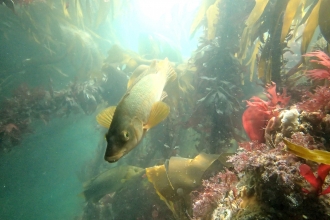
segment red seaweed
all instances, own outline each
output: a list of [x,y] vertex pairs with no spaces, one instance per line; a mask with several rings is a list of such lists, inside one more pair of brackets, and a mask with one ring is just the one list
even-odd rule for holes
[[[317,80],[330,79],[330,58],[327,54],[322,51],[319,51],[318,49],[318,51],[307,53],[303,56],[309,57],[313,57],[308,61],[311,63],[315,63],[320,65],[324,67],[322,69],[318,68],[316,69],[308,70],[306,76],[312,79],[313,80]],[[317,59],[312,59],[315,57]]]
[[324,195],[330,193],[330,186],[329,186],[324,190],[323,191],[323,186],[325,182],[325,180],[330,171],[330,165],[322,164],[319,165],[317,173],[318,173],[318,176],[316,178],[313,172],[309,166],[305,164],[301,164],[299,168],[300,169],[300,173],[311,185],[314,189],[312,191],[306,190],[308,189],[303,189],[304,192],[311,193],[315,193],[320,196],[320,195]]

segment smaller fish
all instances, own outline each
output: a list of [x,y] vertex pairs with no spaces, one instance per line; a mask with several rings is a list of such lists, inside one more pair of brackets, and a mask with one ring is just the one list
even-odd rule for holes
[[132,166],[118,166],[105,171],[84,184],[84,190],[82,194],[86,201],[90,201],[97,202],[107,194],[112,193],[112,194],[118,190],[124,185],[122,184],[135,176],[142,176],[144,172],[145,172],[143,168],[136,167]]

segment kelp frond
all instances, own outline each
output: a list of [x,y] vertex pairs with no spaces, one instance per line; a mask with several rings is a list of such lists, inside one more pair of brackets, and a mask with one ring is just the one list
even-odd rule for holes
[[200,27],[203,20],[206,16],[207,22],[207,40],[211,40],[215,38],[216,30],[216,26],[218,22],[219,18],[219,10],[218,5],[220,4],[221,0],[215,0],[217,1],[211,0],[204,0],[191,26],[190,33],[191,38],[199,27]]
[[207,35],[207,39],[210,40],[214,39],[215,38],[216,30],[216,26],[218,22],[219,18],[219,9],[218,7],[220,0],[217,0],[214,4],[209,7],[206,12],[207,22],[207,28],[208,26]]
[[[285,38],[286,37],[288,33],[292,22],[298,10],[301,3],[301,0],[291,0],[287,5],[284,16],[282,29],[281,38],[281,42],[284,42]],[[306,0],[302,1],[304,2]]]
[[283,140],[287,147],[287,150],[295,155],[304,159],[313,161],[319,163],[327,164],[330,165],[330,152],[321,150],[310,150],[302,146],[297,145],[292,143],[285,139],[283,139]]
[[301,51],[301,55],[302,54],[306,53],[309,43],[310,45],[310,40],[311,42],[315,30],[318,25],[319,15],[319,11],[321,0],[314,6],[314,7],[308,19],[302,35]]
[[190,36],[192,37],[195,33],[197,29],[201,26],[201,22],[202,22],[205,16],[206,12],[210,6],[214,3],[214,0],[204,0],[201,5],[197,14],[196,17],[195,17],[190,29]]
[[244,60],[246,56],[247,47],[251,45],[251,38],[252,28],[257,25],[258,25],[257,21],[259,20],[269,0],[256,0],[256,4],[252,11],[251,12],[246,22],[246,26],[243,32],[240,47],[240,51],[238,57],[239,58],[242,60]]

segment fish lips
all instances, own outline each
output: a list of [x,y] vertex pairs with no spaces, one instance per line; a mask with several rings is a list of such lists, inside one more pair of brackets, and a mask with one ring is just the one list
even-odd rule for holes
[[104,155],[106,156],[104,157],[106,161],[108,161],[110,163],[114,163],[118,161],[123,155],[124,157],[124,154],[120,155],[112,156],[108,156]]
[[104,159],[110,163],[112,163],[116,162],[122,157],[128,153],[131,149],[132,144],[134,147],[136,144],[136,140],[135,138],[125,143],[119,142],[117,142],[112,139],[109,140],[107,146],[105,154]]
[[118,147],[114,145],[110,145],[108,144],[104,158],[104,159],[110,163],[112,163],[116,162],[127,153],[127,149],[121,149]]

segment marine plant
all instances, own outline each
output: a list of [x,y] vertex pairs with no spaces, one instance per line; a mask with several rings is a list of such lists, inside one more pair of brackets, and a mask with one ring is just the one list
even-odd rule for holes
[[[196,147],[198,151],[205,149],[210,153],[219,153],[224,151],[224,149],[230,147],[232,139],[243,140],[240,134],[241,127],[240,118],[242,108],[239,100],[243,95],[241,86],[244,76],[244,69],[235,56],[239,49],[238,46],[244,17],[249,11],[253,2],[251,1],[231,1],[227,0],[217,1],[212,1],[204,0],[196,18],[191,27],[191,33],[195,31],[198,26],[204,26],[206,31],[200,38],[199,44],[191,59],[196,68],[195,76],[192,85],[195,89],[191,95],[194,101],[187,113],[190,117],[186,119],[185,126],[192,128],[201,134],[200,145]],[[227,33],[226,37],[222,37],[221,33]]]
[[219,18],[219,5],[221,2],[221,0],[204,0],[199,8],[199,10],[191,26],[190,30],[190,34],[192,37],[200,25],[201,26],[203,20],[206,16],[207,25],[207,29],[206,34],[208,40],[213,40],[215,37],[216,33],[216,29]]
[[315,176],[311,168],[311,167],[306,164],[301,164],[299,167],[300,173],[311,185],[314,188],[311,191],[306,189],[303,189],[304,192],[309,193],[314,193],[319,196],[324,195],[330,193],[330,186],[324,189],[323,186],[325,185],[325,181],[330,171],[330,165],[322,164],[319,165],[317,171],[318,175],[316,178]]
[[309,150],[308,148],[294,144],[285,139],[283,139],[283,140],[287,147],[289,151],[296,155],[296,156],[309,160],[319,163],[322,163],[330,165],[330,152],[323,150],[313,149],[315,150]]
[[275,0],[263,0],[256,1],[253,9],[245,22],[246,26],[242,34],[240,45],[241,50],[238,54],[238,58],[244,63],[251,66],[250,79],[252,79],[254,72],[254,65],[257,61],[257,65],[258,78],[265,83],[269,83],[273,80],[281,89],[283,82],[287,81],[289,76],[285,76],[288,72],[282,68],[286,61],[283,57],[284,53],[289,50],[289,46],[293,39],[297,39],[300,35],[298,35],[298,28],[305,24],[302,33],[301,54],[305,54],[312,40],[313,35],[318,25],[319,26],[323,37],[329,42],[330,38],[330,34],[327,23],[330,19],[325,8],[329,7],[329,1],[325,0],[302,1],[298,0],[287,1]]
[[[12,47],[20,50],[20,45],[27,46],[19,56],[10,55],[5,59],[0,62],[3,67],[0,71],[1,80],[0,85],[2,90],[8,83],[19,85],[24,77],[14,77],[21,76],[24,72],[32,78],[37,78],[39,83],[47,83],[50,74],[53,80],[66,81],[75,77],[81,81],[86,80],[101,68],[103,55],[98,47],[97,43],[101,41],[106,44],[110,44],[110,40],[101,37],[96,31],[102,23],[111,22],[122,15],[128,7],[122,7],[131,4],[127,1],[109,1],[79,0],[75,1],[71,0],[67,1],[33,0],[15,0],[12,7],[13,13],[5,7],[1,7],[0,19],[6,21],[0,24],[0,35],[2,47],[7,48]],[[11,62],[3,62],[6,60],[11,60]],[[107,17],[108,13],[112,16]],[[13,2],[5,0],[4,2]]]
[[185,219],[187,218],[187,213],[190,213],[190,209],[186,210],[186,205],[190,203],[190,193],[201,185],[203,181],[203,179],[208,177],[212,167],[216,170],[222,167],[218,165],[221,155],[200,153],[193,159],[178,157],[171,157],[167,163],[163,165],[146,168],[146,174],[149,180],[153,185],[161,200],[163,200],[176,218]]
[[249,216],[253,219],[262,218],[259,216],[272,216],[272,218],[295,219],[303,213],[307,216],[311,216],[315,214],[315,210],[320,210],[317,212],[321,219],[326,215],[324,202],[324,198],[315,198],[305,197],[301,187],[306,187],[301,183],[301,176],[299,170],[300,161],[296,156],[284,151],[283,150],[283,143],[279,143],[275,148],[270,149],[264,144],[249,142],[240,144],[241,147],[236,155],[229,157],[234,166],[234,168],[238,173],[239,181],[237,186],[245,186],[245,196],[242,197],[243,201],[251,201],[250,205],[236,213],[232,219],[240,219],[244,216]]
[[32,87],[26,84],[22,84],[12,91],[12,95],[1,102],[0,113],[0,149],[4,151],[10,151],[12,147],[18,145],[23,139],[24,135],[32,132],[32,122],[41,121],[46,125],[53,117],[67,117],[71,114],[76,114],[82,111],[86,114],[90,114],[94,112],[98,104],[100,104],[103,100],[101,94],[102,90],[99,85],[92,80],[80,83],[69,83],[66,88],[56,91],[55,92],[51,84],[47,90],[41,87]]
[[[330,58],[325,52],[317,50],[317,51],[307,53],[303,56],[308,57],[310,57],[309,61],[311,64],[315,64],[314,67],[316,64],[316,67],[322,67],[320,68],[314,68],[310,70],[308,70],[306,76],[311,79],[314,80],[322,80],[324,79],[329,80],[330,78]],[[317,59],[312,59],[315,58]]]
[[306,92],[302,95],[302,101],[298,103],[297,104],[298,109],[303,110],[308,112],[312,112],[319,111],[323,114],[327,114],[329,112],[330,106],[330,88],[326,86],[318,86],[314,91],[313,93],[308,91]]
[[[217,207],[219,203],[224,203],[224,201],[227,197],[226,207],[223,207],[224,210],[227,209],[234,211],[238,211],[238,207],[239,199],[238,201],[239,194],[238,190],[236,186],[238,179],[235,173],[230,171],[227,168],[224,172],[220,172],[206,180],[203,180],[202,187],[198,190],[192,192],[192,197],[193,203],[192,207],[193,213],[193,219],[209,219],[210,216],[215,208]],[[235,208],[230,205],[235,201],[231,201],[229,193],[233,193],[233,199],[237,199]]]
[[265,140],[265,132],[264,130],[270,119],[275,116],[279,116],[279,112],[278,108],[282,108],[286,106],[290,100],[290,96],[287,96],[285,88],[282,94],[278,94],[276,91],[276,83],[266,85],[265,89],[268,100],[269,101],[265,101],[258,97],[254,96],[248,101],[246,101],[248,108],[244,112],[242,116],[242,122],[244,129],[251,141],[259,141],[259,143],[263,143]]

